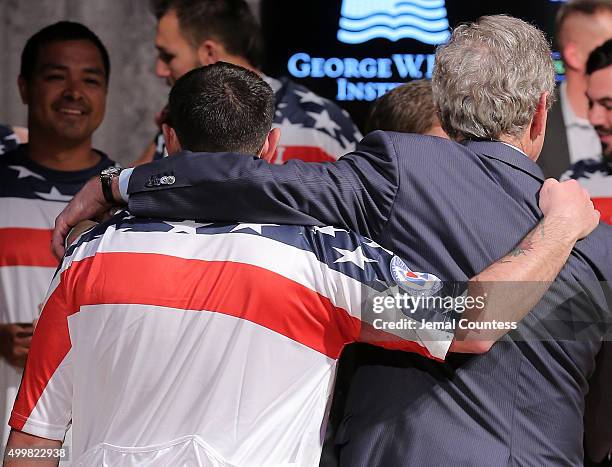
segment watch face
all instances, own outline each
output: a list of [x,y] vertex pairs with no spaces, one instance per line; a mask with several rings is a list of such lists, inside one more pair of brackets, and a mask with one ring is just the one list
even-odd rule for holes
[[105,169],[100,173],[103,175],[116,175],[120,173],[121,169],[117,167],[110,167],[106,169]]

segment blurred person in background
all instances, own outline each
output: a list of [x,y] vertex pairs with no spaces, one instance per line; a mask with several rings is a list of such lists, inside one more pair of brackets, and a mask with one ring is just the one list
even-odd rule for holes
[[[155,43],[158,53],[155,72],[171,86],[184,74],[194,68],[222,61],[235,64],[256,72],[270,85],[275,94],[275,107],[274,126],[282,129],[282,134],[273,163],[280,164],[287,160],[296,158],[308,161],[332,161],[353,149],[362,136],[347,113],[329,100],[315,94],[306,88],[284,77],[277,79],[263,75],[259,69],[262,53],[262,48],[260,28],[245,0],[153,0],[152,6],[158,22]],[[164,145],[163,135],[159,132],[154,141],[137,161],[136,165],[163,157]],[[158,125],[163,123],[166,113],[165,108],[157,116]]]
[[603,221],[612,224],[612,38],[591,53],[586,66],[587,82],[586,95],[588,99],[589,109],[588,113],[589,121],[599,137],[601,145],[601,157],[583,160],[576,163],[561,177],[562,181],[571,178],[576,179],[588,190],[596,207],[601,213]]
[[585,94],[587,86],[586,64],[590,53],[596,48],[612,37],[612,0],[571,0],[561,6],[556,17],[556,41],[562,56],[565,68],[565,79],[556,89],[557,99],[549,113],[547,127],[547,133],[541,154],[537,162],[546,177],[559,178],[573,164],[584,159],[594,159],[599,160],[601,156],[599,137],[588,119],[588,100]]
[[391,90],[376,100],[373,104],[366,125],[366,133],[378,130],[420,134],[448,138],[441,126],[435,108],[430,80],[421,79],[408,82]]
[[29,350],[34,321],[39,315],[41,305],[58,262],[51,252],[49,246],[54,219],[85,182],[114,163],[104,154],[92,148],[92,134],[100,125],[104,116],[110,68],[108,54],[98,37],[82,24],[68,22],[60,22],[42,29],[30,38],[23,49],[18,87],[23,102],[28,108],[29,141],[0,157],[0,295],[0,438],[5,441],[8,435],[7,420],[20,383],[22,370]]

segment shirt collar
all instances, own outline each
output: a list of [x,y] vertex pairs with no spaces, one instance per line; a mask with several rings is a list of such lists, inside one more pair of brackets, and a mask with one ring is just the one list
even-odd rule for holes
[[483,140],[467,140],[460,143],[472,151],[511,166],[543,182],[544,176],[540,167],[523,152],[519,149],[512,145],[504,142]]
[[560,101],[563,119],[566,127],[572,126],[576,126],[590,128],[591,126],[588,120],[578,117],[574,112],[567,96],[567,82],[563,81],[560,86]]
[[526,153],[516,146],[513,145],[509,143],[502,141],[498,141],[501,143],[517,151],[518,151],[526,157],[528,157]]

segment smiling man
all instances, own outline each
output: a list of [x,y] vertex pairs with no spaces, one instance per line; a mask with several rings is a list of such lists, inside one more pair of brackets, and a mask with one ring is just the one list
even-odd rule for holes
[[0,165],[0,318],[0,437],[4,442],[8,435],[7,420],[19,385],[33,330],[32,322],[38,317],[39,308],[58,262],[48,250],[54,218],[87,180],[113,164],[106,155],[92,148],[92,134],[103,121],[110,67],[107,51],[97,36],[83,25],[69,22],[60,22],[43,29],[29,39],[23,51],[18,85],[21,97],[28,110],[29,144],[23,144],[3,155]]
[[[262,41],[260,28],[246,0],[152,0],[151,5],[158,21],[155,44],[158,54],[155,73],[171,87],[182,76],[192,69],[221,61],[238,65],[258,73],[273,88],[275,104],[274,126],[282,129],[281,138],[272,163],[279,164],[291,159],[320,162],[335,160],[346,152],[353,150],[361,138],[361,134],[347,113],[331,101],[315,94],[308,89],[284,77],[278,79],[263,75],[259,69],[262,56]],[[135,164],[139,164],[162,158],[164,151],[164,141],[161,130]],[[157,123],[161,126],[168,110],[164,108],[157,116]]]
[[603,156],[607,159],[612,159],[612,38],[592,53],[587,66],[587,72],[589,76],[587,92],[587,96],[589,101],[589,119],[596,131],[602,144],[602,150]]
[[588,190],[596,207],[601,213],[603,221],[612,224],[612,38],[591,53],[586,66],[587,80],[587,87],[586,94],[589,105],[588,115],[589,121],[595,130],[601,143],[601,159],[586,159],[574,164],[571,168],[562,178],[567,179],[572,178],[577,179],[582,186]]

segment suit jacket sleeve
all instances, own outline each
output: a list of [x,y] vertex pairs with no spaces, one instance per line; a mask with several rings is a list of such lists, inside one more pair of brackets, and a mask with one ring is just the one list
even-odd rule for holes
[[[334,163],[308,163],[294,159],[283,165],[272,165],[253,157],[230,153],[184,153],[135,168],[129,182],[129,211],[139,216],[220,221],[264,222],[309,225],[332,225],[348,227],[370,237],[377,235],[386,222],[399,186],[399,179],[395,149],[384,132],[376,132],[367,136],[353,153],[349,153]],[[158,183],[164,175],[174,175],[175,181],[170,185]]]

